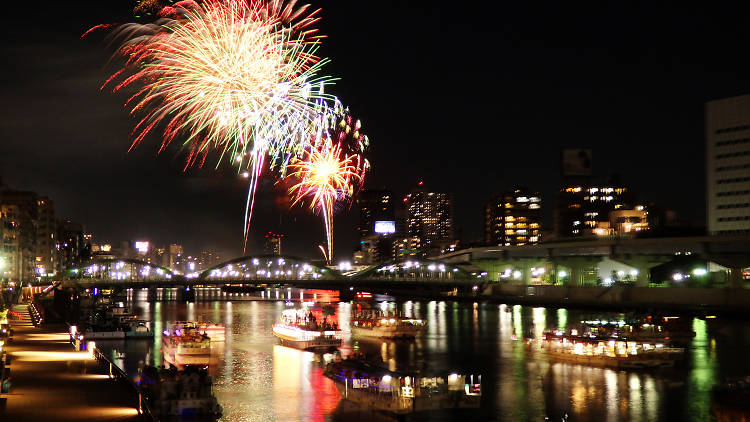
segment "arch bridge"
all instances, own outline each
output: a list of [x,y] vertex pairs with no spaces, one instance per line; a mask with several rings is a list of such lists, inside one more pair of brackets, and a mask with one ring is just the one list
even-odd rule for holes
[[148,287],[168,287],[206,285],[210,286],[233,285],[283,284],[301,287],[325,287],[336,288],[363,287],[408,288],[430,286],[439,288],[477,285],[484,281],[484,273],[471,273],[455,265],[446,262],[422,259],[395,261],[370,267],[356,273],[343,275],[334,269],[318,265],[300,257],[269,255],[255,255],[233,259],[203,271],[182,275],[160,266],[136,259],[102,259],[86,262],[64,272],[56,279],[64,285],[83,287],[98,287],[117,286],[129,288]]

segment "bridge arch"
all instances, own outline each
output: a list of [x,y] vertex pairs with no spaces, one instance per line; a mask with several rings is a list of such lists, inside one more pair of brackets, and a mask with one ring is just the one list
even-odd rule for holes
[[137,259],[129,258],[103,258],[85,262],[63,272],[60,280],[65,281],[108,280],[121,282],[136,281],[164,281],[172,279],[175,275],[170,269]]
[[339,279],[343,277],[335,270],[313,264],[309,260],[292,256],[270,255],[257,255],[253,256],[245,256],[221,263],[200,273],[199,278],[206,281],[237,280],[246,280],[255,282],[265,280],[272,281],[295,280],[311,280],[316,279],[324,280]]
[[397,260],[373,266],[352,275],[353,279],[374,279],[397,280],[414,281],[418,280],[433,281],[455,281],[462,280],[466,281],[480,279],[484,278],[485,273],[479,273],[475,274],[448,262],[435,260],[414,258],[414,259]]

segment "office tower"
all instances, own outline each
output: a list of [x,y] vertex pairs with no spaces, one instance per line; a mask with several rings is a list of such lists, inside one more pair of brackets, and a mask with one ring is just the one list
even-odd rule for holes
[[265,240],[264,247],[265,253],[275,255],[282,255],[282,240],[284,235],[279,233],[275,233],[270,230],[265,236]]
[[541,227],[542,223],[541,198],[538,192],[532,192],[527,189],[519,188],[504,193],[494,198],[487,203],[485,209],[485,242],[492,245],[509,246],[521,246],[529,244],[535,244],[541,241]]
[[726,235],[750,233],[750,94],[707,102],[705,107],[707,154],[707,229],[710,234]]
[[360,220],[358,230],[361,239],[377,231],[382,225],[376,226],[376,222],[395,222],[394,203],[394,197],[391,191],[383,189],[379,190],[363,190],[359,192],[356,202],[360,210]]
[[414,190],[406,196],[404,201],[407,212],[407,226],[408,236],[420,238],[422,247],[428,256],[439,254],[441,249],[453,242],[452,219],[452,201],[449,193],[429,192],[421,190],[421,181],[420,188]]
[[558,202],[555,214],[555,234],[557,238],[580,237],[592,236],[596,235],[596,229],[609,224],[611,211],[626,209],[631,209],[633,205],[632,194],[629,189],[617,180],[612,180],[607,183],[599,184],[584,184],[566,185],[562,187],[558,195]]

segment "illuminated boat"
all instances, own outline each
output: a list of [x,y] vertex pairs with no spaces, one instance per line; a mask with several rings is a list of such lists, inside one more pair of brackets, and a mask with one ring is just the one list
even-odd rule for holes
[[[549,358],[559,361],[596,366],[627,369],[643,369],[675,366],[675,362],[684,357],[684,348],[668,347],[661,343],[653,343],[630,341],[615,339],[586,341],[577,339],[573,340],[561,335],[553,338],[548,337],[540,340],[540,348],[545,350]],[[527,344],[533,344],[533,340],[529,340]]]
[[184,421],[182,420],[213,422],[222,416],[223,411],[212,391],[212,380],[206,370],[191,368],[182,371],[145,366],[139,372],[138,388],[143,392],[152,414],[162,421]]
[[303,350],[320,351],[331,350],[341,346],[341,332],[335,322],[329,322],[327,317],[321,317],[306,309],[299,310],[291,309],[283,310],[280,321],[273,325],[273,333],[279,340],[281,345],[295,348]]
[[205,321],[177,321],[168,323],[168,328],[173,327],[187,328],[195,330],[202,334],[208,335],[212,342],[218,342],[225,341],[225,334],[226,330],[224,325]]
[[687,345],[696,334],[684,319],[677,316],[655,317],[651,315],[627,321],[623,320],[596,320],[582,321],[578,330],[571,330],[570,338],[578,336],[589,338],[606,339],[614,338],[632,341],[655,343],[667,343],[675,345]]
[[324,374],[333,381],[344,399],[370,409],[400,415],[422,411],[458,408],[479,408],[481,399],[481,376],[453,374],[443,377],[418,376],[394,372],[356,360],[346,360],[330,363],[326,366]]
[[425,332],[426,328],[426,321],[421,319],[407,318],[397,315],[377,310],[367,309],[369,310],[354,311],[351,317],[351,328],[352,334],[362,337],[370,337],[390,339],[406,339],[413,338]]
[[204,367],[209,365],[211,354],[211,342],[209,336],[201,333],[193,327],[179,323],[168,323],[167,329],[162,332],[162,353],[166,362],[180,369],[190,366]]

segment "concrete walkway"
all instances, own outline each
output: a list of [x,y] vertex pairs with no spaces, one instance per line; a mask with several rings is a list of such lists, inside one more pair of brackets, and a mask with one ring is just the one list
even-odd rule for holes
[[53,330],[34,327],[30,320],[26,305],[17,305],[13,310],[23,315],[23,320],[11,320],[14,333],[13,341],[4,346],[11,358],[11,373],[12,386],[9,394],[0,395],[8,399],[5,411],[0,410],[0,421],[18,422],[27,421],[83,422],[88,421],[140,421],[141,417],[136,413],[137,397],[123,385],[107,376],[109,370],[102,367],[85,352],[75,352],[69,342],[67,333]]

